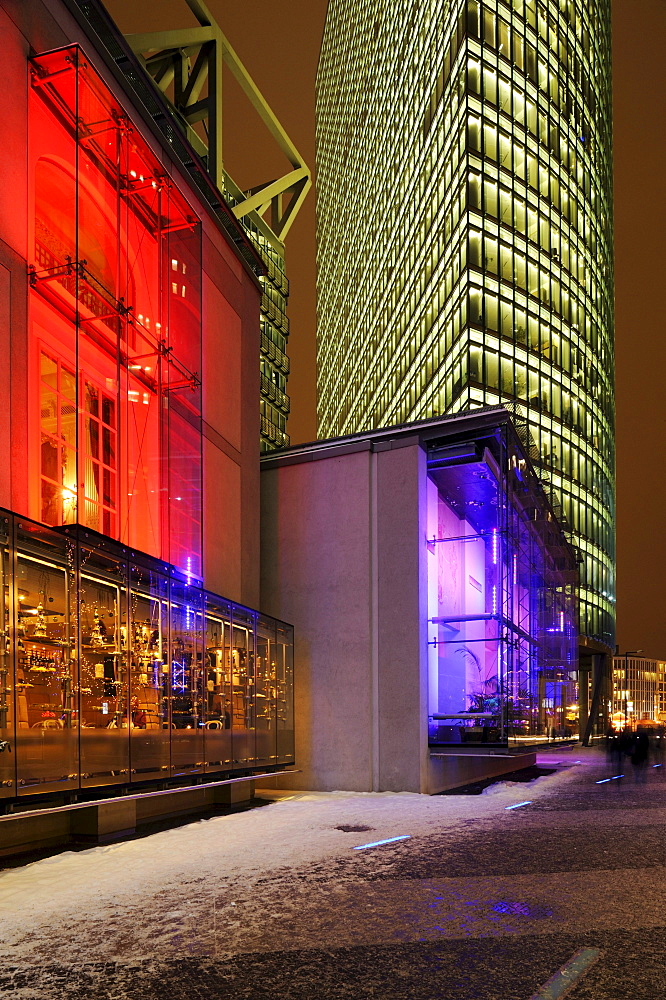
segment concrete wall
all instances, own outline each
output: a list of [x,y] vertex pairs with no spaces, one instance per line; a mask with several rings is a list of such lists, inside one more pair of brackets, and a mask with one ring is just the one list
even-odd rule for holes
[[262,472],[262,609],[295,625],[295,731],[297,766],[301,771],[283,787],[361,790],[373,788],[373,700],[373,649],[370,625],[372,613],[370,505],[371,501],[371,457],[368,450],[320,461],[302,463]]
[[426,611],[423,602],[427,594],[427,582],[425,578],[425,499],[426,455],[415,438],[408,446],[389,446],[373,453],[376,469],[376,492],[373,498],[372,520],[375,524],[377,613],[372,627],[376,635],[378,687],[377,711],[379,772],[377,790],[395,790],[424,791],[427,783],[427,744]]
[[536,761],[536,752],[527,752],[520,754],[511,755],[491,754],[434,754],[429,760],[427,792],[433,794],[489,778],[495,778],[534,765]]
[[301,774],[295,774],[288,787],[333,790],[425,790],[427,786],[427,723],[425,669],[424,554],[425,508],[419,491],[425,472],[425,455],[416,440],[372,451],[367,448],[318,460],[263,468],[262,477],[262,609],[295,625],[295,669],[296,761]]

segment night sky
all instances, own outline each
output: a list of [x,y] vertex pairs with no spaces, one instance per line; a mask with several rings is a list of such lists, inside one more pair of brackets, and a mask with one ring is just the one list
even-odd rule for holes
[[[666,211],[664,188],[666,89],[663,52],[666,39],[666,0],[613,0],[615,192],[618,613],[618,639],[622,650],[644,649],[645,655],[666,658],[666,533],[664,529],[666,478],[666,313],[661,298],[664,282]],[[210,9],[307,163],[314,169],[314,81],[327,0],[207,0]],[[291,284],[289,353],[293,364],[288,386],[293,405],[288,429],[294,444],[316,437],[315,388],[315,197],[312,190],[287,239],[287,269]],[[225,166],[243,189],[273,179],[288,168],[232,79],[225,80]],[[124,31],[147,31],[193,24],[184,0],[107,0],[107,7]]]

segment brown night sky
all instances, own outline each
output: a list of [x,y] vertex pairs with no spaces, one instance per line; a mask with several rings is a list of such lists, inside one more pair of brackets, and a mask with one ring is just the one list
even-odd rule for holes
[[[666,95],[663,53],[666,36],[666,0],[613,0],[615,177],[617,464],[618,638],[622,649],[643,649],[646,655],[666,658],[666,532],[664,528],[666,477],[666,326],[660,294],[663,284],[666,213],[664,190]],[[306,161],[314,168],[314,80],[327,0],[288,0],[278,5],[268,0],[208,0],[210,9]],[[316,434],[315,393],[315,251],[314,196],[312,191],[288,237],[287,261],[291,287],[290,301],[292,374],[288,385],[293,404],[289,427],[293,444],[313,439]],[[225,82],[225,163],[241,188],[271,179],[285,166],[232,80]],[[191,24],[184,0],[105,0],[123,31],[143,31]]]

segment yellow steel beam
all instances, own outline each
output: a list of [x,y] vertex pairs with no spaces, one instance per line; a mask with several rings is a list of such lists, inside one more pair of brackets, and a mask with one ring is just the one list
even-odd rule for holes
[[[310,171],[294,145],[202,0],[185,0],[199,22],[199,27],[127,35],[132,48],[140,57],[155,83],[164,93],[174,81],[176,107],[190,124],[207,119],[209,172],[221,191],[226,186],[222,157],[222,73],[224,63],[229,68],[253,107],[293,169],[281,177],[252,190],[233,210],[238,219],[254,212],[261,218],[262,228],[267,225],[262,217],[268,208],[272,208],[272,225],[268,228],[282,243],[311,185]],[[292,196],[286,211],[281,208],[284,194]],[[200,100],[200,93],[208,81],[208,97]],[[201,138],[194,132],[197,139],[197,146],[201,145]]]

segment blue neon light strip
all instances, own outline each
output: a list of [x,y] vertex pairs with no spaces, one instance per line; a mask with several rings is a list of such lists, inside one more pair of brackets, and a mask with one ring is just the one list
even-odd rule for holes
[[612,776],[613,777],[609,780],[616,780],[624,777],[624,774],[618,774],[620,775]]
[[659,764],[655,764],[651,766],[654,768],[660,767],[663,765]]
[[507,810],[512,810],[518,808],[519,808],[528,804],[531,804],[532,800],[527,800],[504,808]]
[[410,839],[411,835],[402,835],[383,840],[377,841],[354,847],[353,850],[361,850],[378,846],[385,844],[403,840],[406,839]]
[[602,779],[595,782],[597,784],[605,783],[610,782],[611,778],[605,778],[607,779]]

